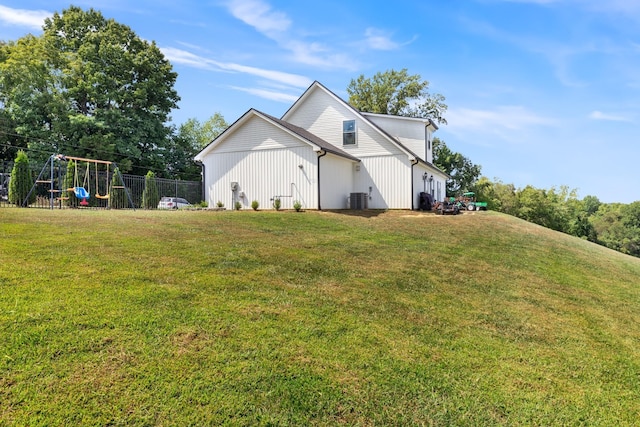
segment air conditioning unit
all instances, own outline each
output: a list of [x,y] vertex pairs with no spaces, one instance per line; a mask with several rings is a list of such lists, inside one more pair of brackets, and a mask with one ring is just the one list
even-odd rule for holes
[[368,209],[368,194],[362,192],[360,193],[350,193],[350,209],[355,210],[359,210]]

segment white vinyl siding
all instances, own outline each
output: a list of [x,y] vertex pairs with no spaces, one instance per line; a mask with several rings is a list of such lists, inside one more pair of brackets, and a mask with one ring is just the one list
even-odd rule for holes
[[364,115],[383,129],[391,136],[395,138],[404,146],[413,153],[423,160],[430,162],[431,157],[429,143],[430,131],[422,119],[407,118],[395,116],[370,115],[365,113]]
[[[317,155],[309,145],[293,135],[258,116],[253,116],[220,143],[213,151],[204,156],[203,161],[205,168],[205,189],[210,207],[221,200],[228,209],[232,209],[236,201],[240,201],[244,209],[250,209],[252,200],[258,200],[261,209],[272,209],[272,199],[276,196],[286,196],[281,198],[283,209],[291,209],[294,200],[299,200],[304,209],[317,209]],[[234,192],[231,189],[231,182],[238,182],[238,190]]]
[[[316,165],[317,155],[308,147],[298,147],[296,148],[223,153],[208,156],[205,165],[205,182],[209,205],[214,207],[218,200],[222,201],[228,209],[232,209],[235,201],[240,201],[244,209],[250,208],[252,200],[258,200],[261,209],[271,209],[273,197],[281,196],[282,208],[291,209],[294,200],[299,200],[304,208],[317,209],[317,172]],[[238,189],[235,193],[231,189],[231,182],[238,182]],[[245,197],[239,198],[241,192]]]
[[242,126],[232,132],[227,139],[226,139],[215,148],[215,153],[233,152],[251,150],[262,150],[277,149],[301,146],[310,146],[301,141],[295,136],[283,130],[278,128],[272,123],[258,116],[252,116]]
[[319,159],[320,165],[320,177],[321,183],[320,187],[321,195],[320,201],[322,209],[345,209],[347,206],[347,196],[353,191],[354,171],[358,164],[350,160],[329,154]]
[[403,153],[397,146],[382,135],[367,122],[356,117],[357,145],[343,145],[343,134],[341,125],[343,121],[354,119],[354,111],[334,98],[330,94],[319,88],[314,88],[301,106],[286,114],[284,120],[303,128],[350,154],[358,158],[365,156],[388,155],[395,155]]
[[[360,171],[356,173],[356,177],[354,185],[354,192],[363,192],[370,193],[370,198],[368,204],[369,209],[410,209],[412,205],[411,202],[411,169],[410,164],[406,156],[402,155],[395,156],[383,156],[363,158],[360,167]],[[371,186],[371,192],[368,190]]]

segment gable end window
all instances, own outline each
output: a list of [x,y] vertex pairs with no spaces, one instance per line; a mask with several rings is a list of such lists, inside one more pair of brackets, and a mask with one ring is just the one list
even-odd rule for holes
[[355,120],[347,120],[343,122],[343,145],[356,145],[356,124]]

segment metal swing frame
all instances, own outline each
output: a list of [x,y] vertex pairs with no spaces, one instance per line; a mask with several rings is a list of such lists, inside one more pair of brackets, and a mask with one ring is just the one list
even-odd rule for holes
[[[54,194],[63,192],[61,188],[56,188],[54,176],[55,162],[67,161],[71,160],[76,162],[81,161],[81,162],[94,163],[97,168],[97,164],[114,165],[114,174],[116,170],[122,184],[122,186],[110,186],[112,188],[124,189],[126,195],[130,206],[134,210],[136,209],[128,189],[124,184],[124,179],[116,163],[116,162],[78,157],[59,154],[54,154],[50,156],[40,172],[28,194],[27,195],[21,205],[23,207],[28,207],[28,201],[38,184],[49,184],[50,204],[50,209],[54,209]],[[49,179],[43,179],[46,175],[47,170],[49,173]]]

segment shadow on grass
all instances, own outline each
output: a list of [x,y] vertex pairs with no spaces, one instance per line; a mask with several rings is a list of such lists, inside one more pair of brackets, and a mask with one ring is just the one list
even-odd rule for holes
[[347,209],[338,209],[336,210],[323,210],[323,212],[328,212],[345,215],[345,216],[360,217],[369,218],[376,217],[389,212],[388,210],[380,209],[369,209],[365,210]]

